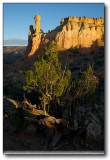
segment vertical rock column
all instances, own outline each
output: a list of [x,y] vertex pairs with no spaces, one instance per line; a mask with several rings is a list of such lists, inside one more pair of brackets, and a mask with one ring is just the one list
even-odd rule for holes
[[39,32],[40,34],[40,19],[41,19],[40,15],[36,15],[34,18],[36,30],[37,35]]
[[35,32],[32,38],[32,47],[31,51],[28,56],[32,56],[36,51],[39,47],[41,41],[41,37],[40,26],[40,19],[41,19],[40,15],[36,15],[34,18],[35,24]]

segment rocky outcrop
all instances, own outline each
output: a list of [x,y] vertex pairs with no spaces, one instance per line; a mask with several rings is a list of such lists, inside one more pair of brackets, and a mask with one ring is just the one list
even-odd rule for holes
[[39,33],[37,34],[36,35],[32,37],[32,43],[31,41],[32,46],[31,44],[31,50],[29,54],[27,55],[29,56],[33,55],[39,47],[41,40],[41,35]]
[[[69,18],[62,19],[61,24],[60,26],[55,29],[55,30],[51,32],[49,38],[52,39],[52,36],[55,35],[54,38],[55,41],[57,45],[59,50],[62,50],[72,48],[87,47],[91,47],[91,46],[96,40],[101,43],[99,44],[102,45],[103,45],[103,41],[104,27],[104,20],[101,18],[94,18],[78,17],[80,18],[74,17],[67,17]],[[56,35],[55,33],[56,31]]]
[[85,129],[86,133],[86,136],[90,136],[90,135],[94,137],[96,139],[101,133],[101,125],[99,120],[93,113],[89,112],[86,108],[82,107],[78,107],[80,108],[77,108],[74,114],[74,129],[79,131],[82,132],[84,132],[80,130]]
[[34,18],[36,29],[36,33],[40,33],[40,19],[41,19],[40,15],[36,15]]
[[79,17],[73,17],[63,18],[60,23],[60,25],[53,30],[45,34],[43,33],[41,33],[40,24],[40,16],[38,15],[36,15],[34,19],[35,19],[35,23],[36,29],[34,35],[33,37],[32,35],[32,47],[31,51],[29,55],[30,55],[34,54],[39,47],[39,45],[41,45],[46,44],[51,41],[55,41],[57,45],[59,51],[61,50],[65,50],[71,48],[88,48],[95,45],[103,46],[104,44],[104,19],[102,18],[97,18]]
[[36,15],[34,18],[35,22],[35,27],[36,27],[34,31],[32,24],[31,26],[30,24],[28,35],[28,44],[29,50],[31,50],[28,55],[29,56],[33,55],[35,52],[39,47],[41,40],[41,36],[42,32],[41,34],[40,23],[40,15]]

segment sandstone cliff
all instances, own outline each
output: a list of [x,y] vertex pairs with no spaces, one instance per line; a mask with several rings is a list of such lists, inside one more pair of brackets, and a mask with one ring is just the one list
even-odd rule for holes
[[59,51],[60,50],[65,50],[71,48],[78,48],[82,47],[88,48],[92,46],[92,45],[96,45],[103,46],[104,44],[104,19],[102,18],[97,18],[79,17],[73,17],[63,18],[60,23],[60,25],[53,30],[45,34],[40,32],[40,27],[39,29],[40,23],[40,18],[36,16],[37,17],[37,21],[35,21],[36,29],[36,33],[32,38],[32,48],[30,53],[28,54],[31,55],[35,53],[35,52],[39,47],[39,45],[42,45],[54,40],[56,43]]

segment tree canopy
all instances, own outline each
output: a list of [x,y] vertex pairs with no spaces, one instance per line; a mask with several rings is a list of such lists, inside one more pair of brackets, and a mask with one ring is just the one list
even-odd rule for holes
[[55,42],[51,42],[49,46],[45,47],[42,53],[38,58],[36,62],[35,62],[32,70],[29,70],[25,72],[25,84],[23,87],[24,90],[28,92],[31,92],[32,90],[39,91],[42,97],[41,96],[43,103],[43,108],[45,111],[46,113],[46,104],[48,104],[50,100],[54,100],[56,97],[60,97],[61,96],[68,85],[69,79],[70,81],[71,74],[70,70],[69,70],[65,67],[64,71],[63,69],[62,71],[61,65],[58,58],[58,54],[56,46],[54,43]]

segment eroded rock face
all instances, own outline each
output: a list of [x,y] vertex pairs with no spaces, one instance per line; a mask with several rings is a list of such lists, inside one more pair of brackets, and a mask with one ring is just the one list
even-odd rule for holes
[[[86,18],[82,17],[80,18],[74,17],[70,17],[66,19],[63,19],[61,22],[61,27],[62,27],[61,31],[56,34],[55,41],[56,42],[58,47],[60,50],[65,49],[66,49],[77,47],[75,48],[83,47],[87,47],[85,48],[91,47],[94,41],[99,40],[97,41],[101,41],[104,33],[104,21],[103,19],[93,18]],[[102,45],[103,45],[103,42],[99,44]]]
[[40,33],[36,34],[36,35],[32,37],[32,41],[31,44],[32,42],[31,51],[28,55],[29,56],[33,55],[39,47],[41,40],[41,34]]
[[40,22],[40,18],[41,20],[40,15],[36,15],[34,18],[35,24],[35,30],[34,30],[32,25],[30,25],[28,35],[28,48],[30,46],[31,49],[29,50],[31,50],[28,55],[29,56],[33,55],[39,47],[41,40],[41,35]]
[[36,29],[36,33],[39,33],[40,31],[40,19],[41,19],[40,15],[36,15],[34,18]]
[[81,48],[79,47],[85,48],[83,47],[88,48],[94,45],[104,46],[104,19],[102,18],[97,18],[79,17],[73,17],[63,18],[61,21],[59,26],[58,26],[53,30],[45,34],[43,33],[41,33],[40,24],[40,16],[38,15],[36,15],[34,19],[35,21],[36,30],[35,31],[34,36],[32,36],[32,48],[30,53],[28,54],[30,55],[34,54],[39,47],[39,45],[45,44],[51,41],[55,41],[57,45],[59,51],[61,50],[65,50],[71,48]]

